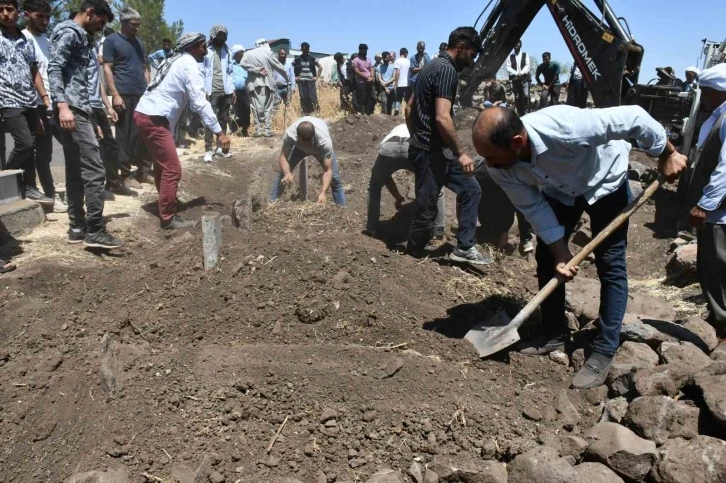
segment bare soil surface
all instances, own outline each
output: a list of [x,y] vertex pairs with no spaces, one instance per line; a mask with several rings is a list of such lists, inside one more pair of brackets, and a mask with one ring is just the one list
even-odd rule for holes
[[[545,435],[591,427],[600,415],[586,394],[568,389],[574,370],[545,358],[528,358],[512,353],[481,361],[463,336],[475,323],[505,308],[511,316],[537,291],[534,260],[497,254],[497,263],[483,271],[457,268],[437,253],[418,261],[389,248],[406,230],[413,205],[395,213],[392,197],[384,193],[385,242],[364,235],[367,183],[380,139],[401,120],[378,116],[342,119],[330,126],[350,206],[345,209],[295,200],[294,189],[280,202],[257,210],[250,231],[239,230],[230,223],[234,201],[247,196],[266,199],[281,139],[243,139],[235,143],[235,155],[206,167],[196,155],[185,158],[181,214],[193,220],[212,210],[228,216],[223,232],[223,259],[217,270],[203,271],[201,228],[171,235],[158,230],[154,192],[144,191],[110,218],[109,229],[124,239],[125,247],[108,255],[65,244],[66,218],[60,217],[15,244],[17,271],[0,279],[0,482],[63,481],[76,472],[125,467],[131,481],[174,481],[173,476],[205,465],[229,481],[264,482],[286,477],[317,483],[320,470],[329,482],[362,481],[384,466],[400,470],[403,482],[414,457],[426,462],[438,453],[462,460],[495,459],[506,461],[536,445]],[[683,292],[660,287],[670,243],[684,212],[671,191],[665,190],[631,222],[629,256],[632,284],[681,302]],[[581,424],[572,426],[556,408],[563,390],[581,414]],[[321,168],[313,166],[312,200],[319,183]],[[404,173],[396,176],[403,194],[412,177]],[[455,228],[453,197],[448,223]],[[586,266],[583,276],[595,277],[594,267]],[[283,427],[269,452],[271,439]],[[528,330],[537,331],[536,319]]]

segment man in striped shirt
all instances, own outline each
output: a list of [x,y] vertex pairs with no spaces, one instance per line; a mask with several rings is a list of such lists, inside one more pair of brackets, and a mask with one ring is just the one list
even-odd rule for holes
[[460,27],[453,31],[449,38],[447,50],[438,57],[425,65],[418,75],[413,94],[406,107],[406,122],[411,134],[409,153],[409,159],[415,168],[417,209],[411,223],[407,251],[413,257],[421,257],[432,235],[433,222],[437,214],[437,199],[442,187],[446,186],[457,194],[457,213],[459,225],[456,249],[449,255],[452,261],[477,265],[486,265],[492,262],[491,258],[481,255],[475,247],[476,228],[481,189],[474,176],[474,162],[464,151],[453,122],[453,103],[456,97],[458,84],[458,72],[473,64],[475,58],[481,51],[481,39],[476,30],[470,27]]

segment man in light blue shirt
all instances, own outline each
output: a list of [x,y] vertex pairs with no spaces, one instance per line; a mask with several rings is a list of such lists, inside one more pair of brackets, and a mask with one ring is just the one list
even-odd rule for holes
[[[631,146],[626,140],[635,139],[649,155],[659,157],[661,170],[671,182],[686,168],[686,157],[676,152],[663,127],[637,105],[587,111],[560,104],[520,118],[510,109],[492,108],[482,112],[474,127],[474,144],[479,154],[484,156],[493,180],[504,189],[516,208],[520,210],[532,225],[538,237],[536,253],[538,281],[541,289],[554,275],[568,281],[576,275],[578,268],[567,269],[566,265],[572,258],[568,245],[569,237],[584,211],[589,214],[593,236],[603,230],[631,201],[627,173]],[[596,265],[601,284],[600,332],[593,345],[593,352],[573,381],[573,386],[580,389],[601,386],[609,373],[614,355],[619,345],[619,335],[628,300],[628,286],[626,265],[627,221],[595,250]],[[539,355],[563,349],[568,336],[565,312],[565,288],[562,284],[542,305],[542,316],[546,337],[521,352]]]
[[148,56],[148,62],[150,67],[156,71],[161,63],[162,62],[173,55],[172,44],[171,40],[165,37],[162,41],[162,46],[163,48],[153,53]]
[[233,46],[232,51],[233,61],[233,79],[236,96],[236,101],[233,107],[237,121],[231,125],[231,132],[235,133],[238,129],[243,137],[248,137],[248,132],[250,124],[250,101],[249,96],[246,90],[247,72],[240,64],[244,55],[244,47],[238,44]]
[[396,101],[396,90],[394,85],[395,81],[395,69],[393,65],[390,61],[390,52],[382,52],[382,62],[376,68],[377,74],[376,78],[380,86],[381,92],[381,105],[383,113],[388,115],[392,114],[394,105]]
[[720,64],[703,71],[699,77],[702,101],[707,110],[713,110],[712,115],[702,126],[697,144],[699,155],[694,167],[689,186],[689,197],[694,206],[690,213],[691,225],[698,230],[698,248],[697,263],[699,280],[711,312],[709,321],[716,329],[720,338],[726,337],[726,64]]

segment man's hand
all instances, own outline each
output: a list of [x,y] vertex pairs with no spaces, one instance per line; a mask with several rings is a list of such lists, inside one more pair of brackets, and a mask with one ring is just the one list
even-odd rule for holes
[[316,76],[312,78],[312,80],[315,84],[318,81],[319,77],[317,76]]
[[674,149],[667,156],[662,156],[659,163],[659,169],[661,173],[665,175],[668,182],[671,183],[675,181],[687,168],[687,157],[681,154]]
[[48,95],[44,95],[42,100],[47,110],[51,110],[51,104],[50,99]]
[[123,99],[120,95],[117,94],[112,97],[112,103],[114,110],[115,110],[119,113],[123,113],[124,112],[126,108],[125,103]]
[[263,76],[267,76],[268,74],[268,70],[267,72],[266,68],[261,68],[259,74],[259,75]]
[[326,193],[324,192],[322,192],[318,195],[317,202],[322,204],[326,203]]
[[704,210],[698,206],[696,206],[689,212],[690,222],[690,226],[694,228],[700,229],[705,227],[707,215],[708,213]]
[[461,165],[462,169],[467,176],[470,176],[474,174],[474,163],[472,159],[466,154],[461,154],[458,159]]
[[70,132],[75,131],[76,127],[75,122],[75,118],[72,112],[67,105],[62,106],[64,107],[59,107],[59,124],[62,129]]
[[286,185],[292,185],[293,181],[294,181],[294,177],[291,171],[286,173],[284,173],[284,176],[282,182]]
[[230,139],[223,133],[225,132],[220,132],[217,136],[217,141],[218,145],[221,145],[224,154],[228,154],[230,147]]
[[573,257],[564,238],[563,238],[549,246],[552,253],[554,260],[556,275],[563,278],[567,282],[572,280],[577,274],[580,268],[576,266],[568,268],[567,265]]
[[104,138],[103,133],[101,127],[97,125],[96,128],[96,134],[98,139],[101,140]]
[[118,113],[113,109],[112,108],[109,112],[109,113],[112,123],[117,123],[119,119]]
[[405,198],[402,197],[397,199],[396,198],[395,205],[396,210],[401,210],[403,207],[405,202]]
[[43,123],[42,119],[38,118],[35,127],[35,134],[38,136],[43,136],[45,133],[45,127]]
[[237,101],[237,97],[236,92],[232,92],[231,97],[231,102],[232,104],[236,104]]

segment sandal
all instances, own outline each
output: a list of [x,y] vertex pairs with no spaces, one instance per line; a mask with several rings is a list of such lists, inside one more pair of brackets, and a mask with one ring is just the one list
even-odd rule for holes
[[0,259],[0,274],[8,273],[11,272],[16,269],[16,266],[11,262]]

